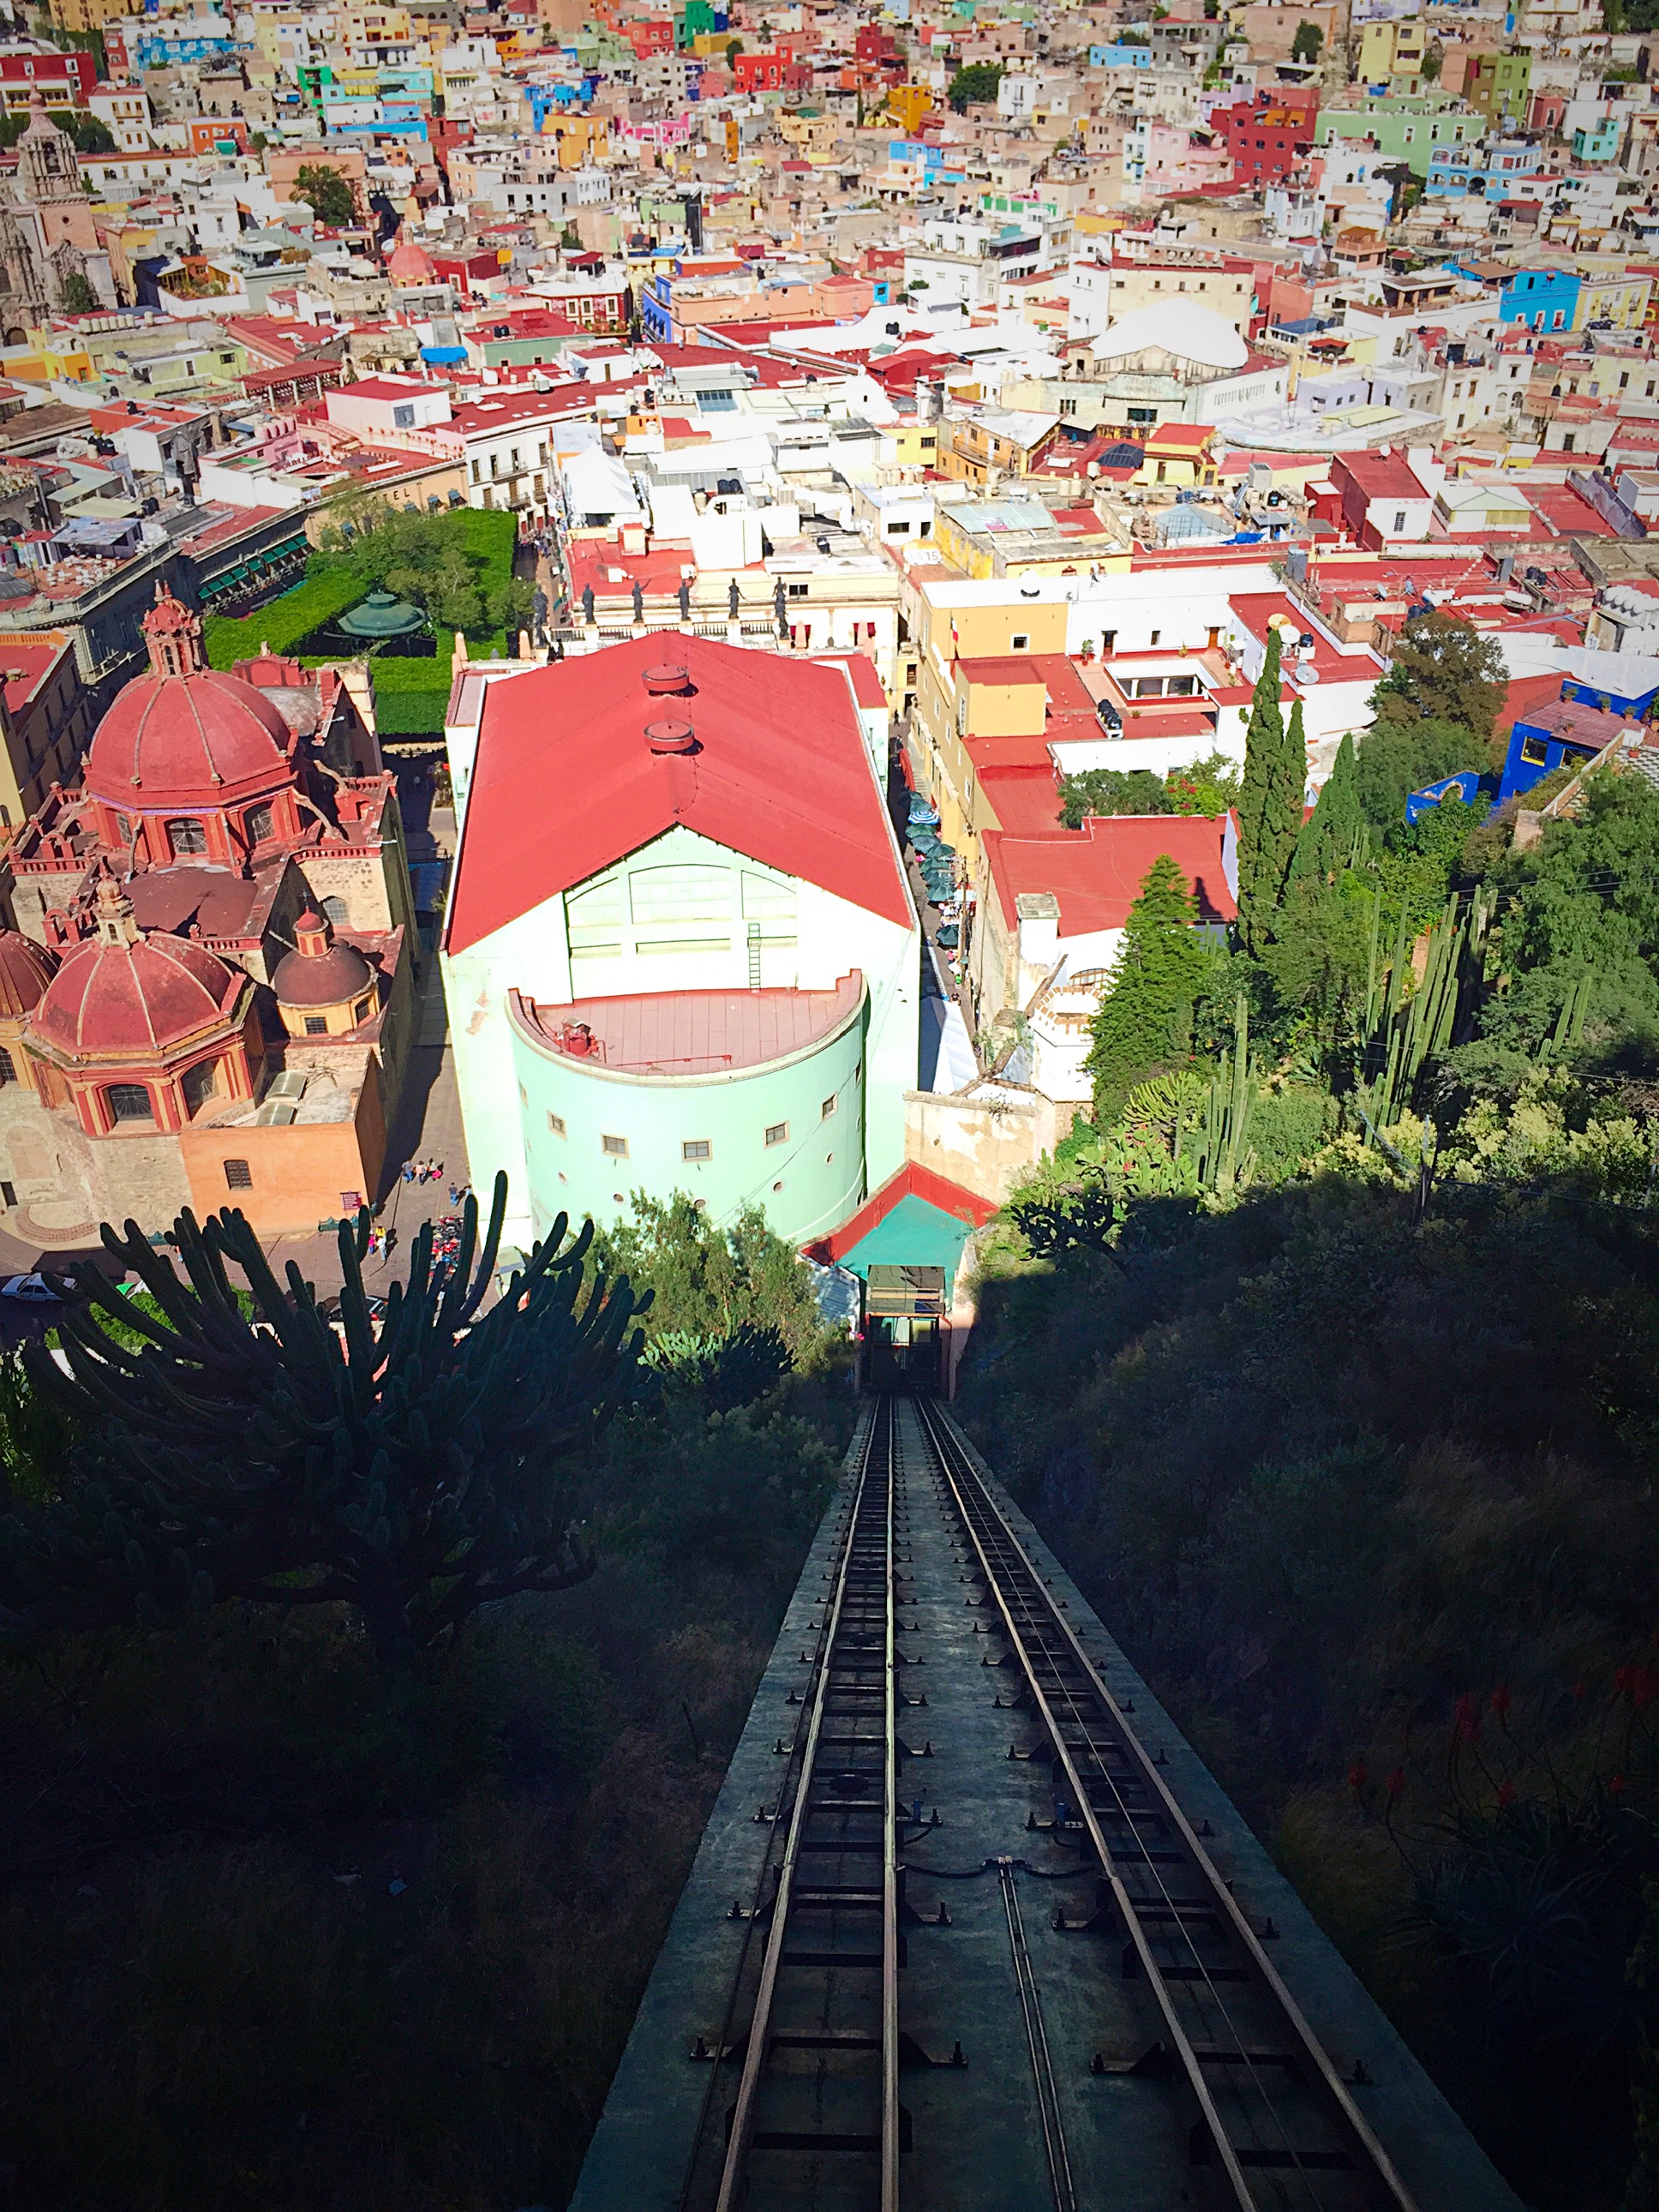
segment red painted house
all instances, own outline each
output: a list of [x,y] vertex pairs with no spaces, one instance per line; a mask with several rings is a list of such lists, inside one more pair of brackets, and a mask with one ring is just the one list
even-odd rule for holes
[[1256,93],[1255,99],[1212,111],[1211,130],[1233,158],[1233,189],[1249,189],[1282,182],[1296,170],[1312,150],[1318,110],[1317,92],[1312,88],[1277,88]]

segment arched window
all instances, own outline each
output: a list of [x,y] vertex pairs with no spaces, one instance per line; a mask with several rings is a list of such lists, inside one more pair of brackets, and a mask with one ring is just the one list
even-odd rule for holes
[[216,1063],[210,1060],[194,1064],[185,1071],[182,1079],[182,1090],[187,1114],[193,1119],[209,1100],[214,1097],[217,1089]]
[[246,830],[250,846],[256,846],[271,838],[274,834],[274,819],[271,807],[261,805],[250,810],[246,820]]
[[106,1097],[112,1121],[117,1123],[148,1121],[154,1119],[150,1094],[145,1085],[118,1084],[108,1087]]
[[176,858],[206,853],[207,848],[205,824],[198,819],[185,818],[170,822],[167,827],[171,851]]
[[338,896],[331,896],[323,900],[321,908],[322,916],[336,927],[349,925],[349,911],[347,902]]

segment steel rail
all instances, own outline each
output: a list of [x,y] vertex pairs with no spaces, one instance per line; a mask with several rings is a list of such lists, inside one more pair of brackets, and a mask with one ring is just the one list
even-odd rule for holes
[[884,1452],[887,1493],[884,1513],[884,1730],[881,2148],[883,2212],[896,2212],[898,2038],[896,2019],[897,1935],[896,1830],[896,1794],[894,1693],[894,1423],[890,1402],[878,1401],[872,1417],[836,1569],[830,1605],[817,1652],[817,1671],[783,1855],[778,1864],[769,1929],[715,2203],[715,2212],[736,2212],[744,2193],[763,2071],[770,2051],[771,2026],[805,1838],[852,1567],[858,1547],[863,1505],[878,1452]]
[[895,1507],[900,1457],[896,1425],[890,1399],[886,1420],[888,1465],[885,1510],[886,1601],[884,1610],[884,1765],[881,2039],[881,2212],[898,2212],[898,2149],[899,2146],[898,1908]]
[[[1048,1593],[1034,1564],[943,1413],[923,1400],[916,1401],[921,1424],[957,1504],[957,1510],[1070,1790],[1218,2159],[1241,2212],[1262,2212],[1203,2073],[1202,2064],[1179,2017],[1172,1991],[1156,1960],[1150,1936],[1115,1862],[1054,1707],[1036,1675],[1028,1633],[1017,1624],[1005,1585],[986,1547],[969,1500],[1013,1559],[1054,1633],[1080,1672],[1161,1812],[1176,1832],[1209,1893],[1215,1910],[1278,2010],[1349,2140],[1397,2212],[1416,2212],[1415,2203],[1396,2168],[1356,2105],[1185,1814],[1073,1628]],[[1089,1746],[1103,1773],[1106,1763],[1091,1736]],[[1086,1719],[1079,1711],[1073,1719],[1087,1731]]]
[[1046,2160],[1056,2212],[1077,2212],[1077,2201],[1057,2085],[1035,1969],[1029,1947],[1012,1864],[1005,1859],[998,1863],[999,1883],[1008,1926],[1017,1994],[1032,2066]]

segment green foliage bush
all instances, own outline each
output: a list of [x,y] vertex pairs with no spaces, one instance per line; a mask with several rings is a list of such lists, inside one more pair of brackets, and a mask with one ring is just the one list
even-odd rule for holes
[[[563,2203],[853,1423],[854,1404],[828,1357],[805,1267],[751,1220],[723,1236],[674,1215],[634,1228],[630,1249],[683,1322],[732,1315],[758,1401],[717,1411],[690,1380],[637,1401],[579,1454],[574,1480],[597,1572],[556,1599],[526,1595],[489,1608],[404,1671],[387,1672],[343,1604],[297,1612],[221,1604],[163,1634],[127,1626],[60,1639],[26,1657],[0,1643],[0,1722],[8,1781],[0,1820],[9,1886],[0,1905],[0,2129],[19,2203],[276,2212],[347,2201],[368,2212]],[[1,1510],[56,1496],[71,1441],[15,1358],[0,1362]],[[768,1371],[759,1321],[782,1318],[813,1373]]]
[[251,615],[240,618],[209,614],[204,621],[204,641],[210,666],[228,672],[238,661],[256,657],[266,642],[274,653],[293,654],[312,634],[347,612],[364,597],[369,586],[360,575],[338,568],[316,573],[309,563],[306,580]]

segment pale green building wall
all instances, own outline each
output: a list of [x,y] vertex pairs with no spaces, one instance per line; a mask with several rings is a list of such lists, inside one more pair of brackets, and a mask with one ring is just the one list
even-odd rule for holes
[[[543,1235],[559,1212],[604,1219],[619,1214],[637,1188],[661,1197],[678,1188],[702,1200],[714,1220],[729,1224],[748,1205],[763,1207],[773,1226],[797,1243],[828,1231],[856,1209],[864,1195],[863,1066],[867,997],[829,1038],[792,1056],[751,1069],[705,1077],[634,1078],[558,1052],[514,1024],[514,1044],[534,1232]],[[709,1146],[708,1159],[685,1160],[686,1141]],[[606,1153],[605,1137],[627,1143],[626,1158]],[[769,1145],[766,1132],[781,1127],[787,1133]]]
[[[547,1112],[561,1110],[522,1071],[507,1000],[513,989],[544,1006],[637,993],[748,988],[750,982],[749,922],[757,923],[761,986],[826,991],[854,968],[865,975],[867,1000],[852,1066],[860,1066],[862,1155],[856,1180],[847,1158],[851,1137],[823,1145],[811,1178],[792,1172],[776,1194],[759,1167],[740,1169],[737,1132],[754,1121],[749,1103],[721,1103],[721,1126],[744,1190],[760,1182],[759,1200],[780,1235],[804,1238],[834,1223],[818,1218],[832,1192],[848,1195],[838,1219],[904,1162],[903,1094],[918,1082],[920,929],[890,921],[800,878],[771,870],[678,825],[585,884],[545,901],[461,953],[441,958],[471,1181],[483,1191],[499,1167],[509,1175],[508,1238],[527,1243],[547,1191],[538,1152],[532,1188],[529,1122],[545,1133]],[[688,1169],[664,1149],[717,1131],[678,1127],[678,1106],[641,1106],[641,1152],[624,1182],[603,1170],[569,1210],[615,1218],[614,1190],[644,1188],[658,1198],[690,1187]],[[584,898],[641,869],[695,868],[726,879],[726,914],[651,921],[668,902],[643,902],[637,919],[630,884],[623,898]],[[779,1069],[776,1079],[793,1099],[797,1085],[811,1110],[839,1087],[815,1074]],[[643,1098],[657,1086],[648,1079],[626,1085]],[[767,1117],[790,1120],[793,1136],[799,1106]],[[763,1082],[759,1071],[735,1088]]]

